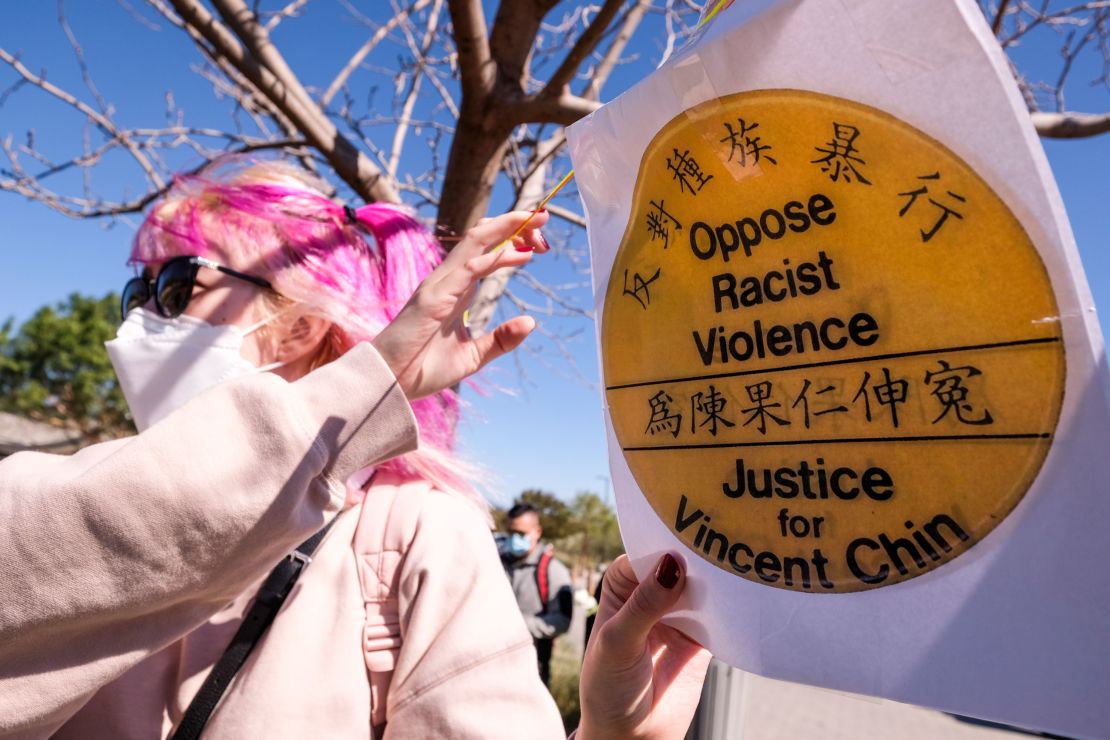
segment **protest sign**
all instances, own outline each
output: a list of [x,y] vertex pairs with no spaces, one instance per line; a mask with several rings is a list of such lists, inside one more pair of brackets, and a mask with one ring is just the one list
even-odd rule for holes
[[1051,174],[1001,52],[974,3],[900,0],[785,0],[732,4],[706,24],[691,43],[635,88],[570,129],[569,140],[589,226],[611,465],[622,532],[637,566],[644,569],[664,550],[682,553],[690,570],[689,594],[675,622],[727,662],[765,675],[896,699],[1040,729],[1092,736],[1110,727],[1110,712],[1097,698],[1110,687],[1110,631],[1101,623],[1110,588],[1093,567],[1110,558],[1109,508],[1100,486],[1110,473],[1102,447],[1110,432],[1103,347],[1084,277]]

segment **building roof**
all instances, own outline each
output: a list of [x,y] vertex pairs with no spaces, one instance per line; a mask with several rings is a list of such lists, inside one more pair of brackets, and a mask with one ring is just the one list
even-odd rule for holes
[[59,453],[72,453],[80,447],[81,435],[77,430],[55,426],[9,413],[0,412],[0,458],[19,451],[30,450]]

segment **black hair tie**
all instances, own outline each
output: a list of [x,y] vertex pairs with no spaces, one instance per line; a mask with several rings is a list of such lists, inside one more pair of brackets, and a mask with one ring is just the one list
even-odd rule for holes
[[347,222],[356,225],[360,222],[357,215],[356,209],[348,205],[344,205],[343,208]]

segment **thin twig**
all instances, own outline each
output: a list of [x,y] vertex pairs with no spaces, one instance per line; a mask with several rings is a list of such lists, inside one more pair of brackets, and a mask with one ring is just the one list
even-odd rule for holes
[[1002,27],[1003,19],[1008,7],[1010,0],[1000,0],[1000,3],[991,26],[993,34],[997,37]]

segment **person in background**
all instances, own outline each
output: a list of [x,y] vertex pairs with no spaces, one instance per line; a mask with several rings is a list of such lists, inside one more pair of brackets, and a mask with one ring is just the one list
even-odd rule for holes
[[539,674],[545,686],[550,684],[550,663],[554,639],[569,630],[573,609],[573,592],[569,570],[562,562],[555,558],[551,547],[542,541],[542,528],[537,509],[528,503],[516,503],[509,511],[506,518],[507,538],[504,542],[503,561],[519,608],[533,639],[536,650]]

